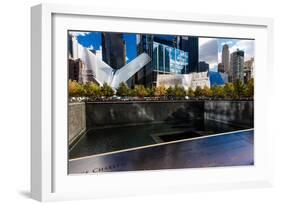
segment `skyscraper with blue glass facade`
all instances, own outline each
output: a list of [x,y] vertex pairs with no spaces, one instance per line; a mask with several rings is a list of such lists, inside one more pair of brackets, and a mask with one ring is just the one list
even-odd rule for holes
[[156,72],[160,72],[163,74],[167,73],[168,74],[172,73],[173,74],[180,74],[184,73],[184,75],[187,71],[188,61],[188,53],[174,47],[167,46],[167,45],[156,42],[153,42],[153,56],[152,60],[153,68]]
[[161,35],[157,35],[137,34],[137,47],[138,55],[145,51],[153,60],[139,72],[135,76],[134,80],[134,84],[142,84],[146,86],[155,86],[157,81],[157,74],[187,74],[193,72],[198,72],[198,37],[190,37]]

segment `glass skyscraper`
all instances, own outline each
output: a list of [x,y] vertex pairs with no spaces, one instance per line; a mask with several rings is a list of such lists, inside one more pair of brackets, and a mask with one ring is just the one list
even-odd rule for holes
[[186,73],[199,72],[199,39],[198,37],[190,36],[178,36],[178,48],[183,51],[188,52],[188,68]]
[[112,67],[116,69],[118,69],[122,67],[126,64],[126,49],[125,42],[123,39],[123,34],[119,33],[113,33],[103,32],[102,35],[102,58],[104,62],[105,62]]
[[184,74],[188,73],[188,63],[189,53],[179,48],[179,36],[172,36],[152,35],[139,34],[137,37],[137,53],[140,54],[145,51],[153,60],[147,65],[139,72],[135,76],[134,80],[134,84],[142,84],[146,86],[156,86],[157,78],[157,74]]
[[168,73],[179,74],[186,73],[188,64],[188,53],[176,48],[171,47],[166,45],[155,42],[153,42],[153,70],[159,72],[164,73]]
[[237,51],[236,51],[231,54],[230,65],[231,74],[230,79],[231,82],[236,82],[234,81],[241,80],[239,81],[244,82],[244,51],[237,49]]

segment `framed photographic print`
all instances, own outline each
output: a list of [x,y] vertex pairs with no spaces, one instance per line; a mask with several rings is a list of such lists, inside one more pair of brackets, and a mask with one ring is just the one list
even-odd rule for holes
[[268,186],[272,186],[272,133],[270,133],[267,106],[270,95],[272,68],[272,20],[267,18],[202,15],[171,12],[168,17],[164,12],[131,11],[47,4],[32,7],[32,36],[32,149],[31,154],[32,170],[31,192],[33,198],[41,201],[67,199],[74,199],[157,193]]

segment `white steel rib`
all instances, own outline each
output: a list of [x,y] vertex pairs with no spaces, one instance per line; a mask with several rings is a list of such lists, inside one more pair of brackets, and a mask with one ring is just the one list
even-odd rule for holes
[[88,49],[84,47],[74,40],[73,43],[73,59],[81,59],[83,63],[82,78],[82,82],[91,81],[91,78],[94,78],[96,82],[100,84],[106,83],[112,87],[116,89],[121,82],[125,82],[141,69],[147,64],[151,61],[150,55],[143,53],[138,56],[130,62],[119,69],[115,69],[111,67],[99,58],[92,52]]

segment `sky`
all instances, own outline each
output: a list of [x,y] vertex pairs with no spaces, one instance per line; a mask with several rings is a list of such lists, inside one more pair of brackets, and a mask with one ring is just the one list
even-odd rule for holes
[[229,50],[230,54],[238,49],[243,50],[245,53],[245,61],[251,59],[249,58],[254,57],[254,40],[238,39],[212,38],[208,38],[200,37],[199,40],[199,61],[206,61],[210,66],[210,70],[213,71],[217,71],[217,64],[221,62],[222,50],[224,44],[226,44],[229,46]]
[[[217,65],[221,62],[222,48],[224,44],[228,44],[230,52],[231,53],[237,50],[237,48],[245,52],[245,61],[249,59],[254,56],[254,40],[235,39],[225,38],[217,38],[199,37],[199,61],[203,61],[207,62],[210,66],[210,71],[217,71]],[[79,43],[85,47],[90,49],[101,50],[101,32],[70,32],[71,34],[76,36]],[[126,59],[127,63],[134,59],[137,55],[136,46],[136,34],[123,34],[123,38],[126,44]]]
[[[79,43],[85,47],[90,49],[101,50],[101,32],[69,32],[73,35],[77,36],[77,39]],[[136,47],[136,35],[134,34],[123,34],[123,39],[125,40],[126,50],[126,61],[127,63],[134,59],[135,58],[137,54]]]

